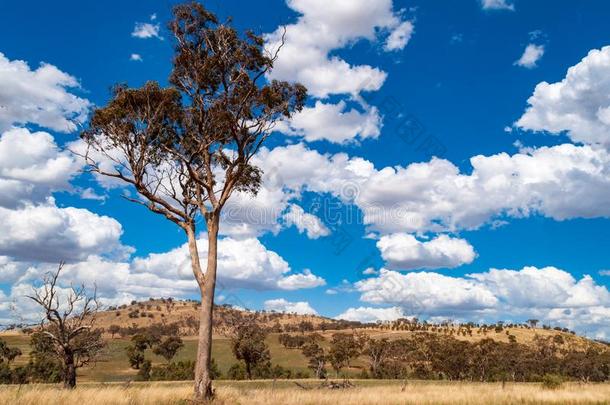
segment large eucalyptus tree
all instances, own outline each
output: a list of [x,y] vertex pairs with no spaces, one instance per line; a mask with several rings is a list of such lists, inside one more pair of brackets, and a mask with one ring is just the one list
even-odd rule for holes
[[[212,332],[212,315],[217,265],[217,246],[221,211],[234,192],[238,191],[256,194],[261,184],[261,169],[252,164],[251,160],[271,133],[275,123],[301,109],[306,97],[306,89],[301,85],[278,81],[268,81],[265,74],[271,70],[279,49],[271,53],[265,49],[263,38],[251,32],[239,33],[228,23],[221,22],[200,4],[196,2],[175,6],[169,28],[175,38],[175,54],[168,87],[161,87],[157,82],[148,82],[140,88],[130,88],[124,85],[116,86],[111,99],[106,106],[95,111],[82,137],[88,147],[84,154],[90,171],[98,175],[107,176],[131,185],[138,193],[138,197],[126,197],[175,223],[186,233],[193,273],[199,287],[202,301],[195,378],[195,399],[210,398],[213,394],[210,375]],[[201,263],[196,238],[196,222],[201,217],[205,219],[208,243],[205,267]]]

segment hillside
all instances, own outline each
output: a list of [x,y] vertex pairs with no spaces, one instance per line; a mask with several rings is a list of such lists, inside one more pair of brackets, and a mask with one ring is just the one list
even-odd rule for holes
[[[414,324],[405,319],[381,324],[363,324],[359,322],[339,321],[321,316],[261,311],[251,311],[236,309],[229,306],[216,306],[214,312],[214,334],[218,338],[230,336],[233,328],[246,320],[255,322],[260,326],[268,329],[273,332],[306,332],[314,330],[327,337],[339,330],[357,330],[367,334],[374,338],[383,338],[396,339],[410,334],[424,331],[451,336],[457,339],[473,342],[488,338],[503,342],[510,342],[510,336],[514,335],[517,342],[527,344],[532,342],[536,336],[548,337],[561,336],[565,346],[573,348],[596,343],[565,330],[538,328],[533,329],[522,324],[506,325],[497,332],[494,325],[479,327],[475,326],[455,325]],[[98,314],[96,325],[107,331],[111,325],[117,325],[122,328],[138,327],[143,328],[156,324],[178,324],[180,335],[186,337],[195,336],[198,329],[199,303],[195,301],[184,301],[169,299],[153,299],[109,309]]]
[[[231,332],[238,325],[247,321],[255,323],[273,333],[317,332],[327,337],[340,330],[357,330],[374,338],[396,339],[423,331],[453,337],[460,340],[475,342],[488,338],[503,342],[510,342],[513,335],[517,342],[527,344],[533,342],[536,336],[547,337],[561,336],[565,348],[576,348],[592,344],[596,345],[600,343],[575,334],[565,329],[553,328],[534,328],[521,324],[507,324],[499,329],[494,325],[462,325],[456,324],[442,325],[412,322],[406,319],[376,324],[368,324],[352,321],[337,320],[316,315],[302,315],[291,313],[282,313],[270,311],[250,311],[220,305],[214,307],[214,338],[226,338],[231,336]],[[104,331],[104,335],[108,338],[115,337],[109,331],[113,324],[123,330],[115,335],[129,336],[138,329],[147,328],[156,325],[175,325],[180,335],[186,338],[197,336],[199,320],[199,302],[189,300],[176,300],[171,299],[153,299],[109,308],[97,314],[96,325]],[[22,335],[18,328],[0,332],[0,336]]]
[[[131,304],[109,309],[98,314],[96,324],[107,330],[112,325],[117,325],[123,328],[134,327],[146,327],[160,323],[167,324],[178,323],[181,336],[195,336],[198,327],[199,311],[199,303],[195,301],[181,301],[170,299],[152,299],[142,302],[132,302]],[[214,335],[227,335],[234,326],[247,319],[255,322],[263,327],[271,329],[280,325],[281,330],[297,328],[299,323],[307,322],[317,329],[323,324],[330,326],[347,325],[352,324],[344,321],[340,322],[331,319],[318,316],[268,312],[258,312],[235,309],[229,306],[215,306],[214,313]]]
[[[298,348],[288,348],[280,342],[282,334],[306,337],[315,332],[323,337],[321,345],[328,350],[333,334],[338,332],[349,333],[355,332],[365,334],[374,339],[386,338],[390,341],[417,338],[427,341],[438,340],[442,347],[456,340],[473,344],[488,339],[505,344],[512,341],[533,349],[542,342],[550,342],[558,353],[581,352],[588,348],[595,347],[606,350],[604,345],[566,331],[540,328],[533,329],[524,325],[433,325],[404,320],[383,324],[363,324],[356,322],[338,321],[318,316],[237,310],[226,306],[215,307],[213,356],[224,376],[236,361],[231,349],[231,330],[247,321],[255,322],[269,331],[266,341],[271,355],[271,362],[295,373],[312,375],[308,369],[308,361]],[[153,328],[175,328],[184,339],[184,347],[177,354],[175,361],[191,360],[195,358],[198,303],[191,301],[161,300],[156,299],[109,309],[98,314],[96,325],[105,331],[104,336],[109,344],[104,355],[96,365],[79,370],[79,377],[84,381],[120,381],[136,379],[137,370],[130,368],[125,351],[132,335]],[[24,353],[15,360],[16,365],[28,363],[30,347],[27,327],[25,331],[17,329],[3,332],[0,336],[8,345],[17,347]],[[356,377],[368,368],[368,359],[363,354],[351,364],[347,373]],[[163,364],[164,360],[147,350],[146,356],[155,364]],[[112,325],[119,328],[119,332],[109,333]]]

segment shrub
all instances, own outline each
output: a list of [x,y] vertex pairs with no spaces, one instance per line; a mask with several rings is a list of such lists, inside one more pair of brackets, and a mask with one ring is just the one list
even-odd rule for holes
[[10,384],[12,381],[12,372],[8,364],[4,363],[0,363],[0,384]]
[[63,369],[60,363],[56,360],[44,355],[35,355],[28,364],[27,369],[31,382],[50,383],[59,383],[62,379]]
[[128,346],[126,349],[127,354],[129,363],[132,369],[140,369],[141,365],[146,361],[144,357],[144,353],[133,346]]
[[142,363],[138,372],[138,379],[145,381],[147,381],[151,379],[151,374],[152,364],[150,360],[144,360]]
[[271,370],[271,377],[275,379],[289,379],[291,378],[292,374],[291,370],[285,368],[280,365],[275,365]]
[[246,379],[246,373],[245,366],[241,363],[234,363],[229,369],[227,373],[227,378],[231,380],[242,380]]
[[[178,362],[173,362],[166,365],[152,367],[150,374],[149,379],[155,381],[173,381],[194,380],[194,373],[195,361],[180,361]],[[212,359],[210,367],[211,378],[215,380],[221,376],[218,366],[214,358]]]
[[545,374],[542,379],[542,386],[547,389],[557,389],[561,387],[563,383],[563,379],[560,375],[552,374]]
[[167,381],[172,380],[177,381],[186,380],[190,380],[194,379],[194,369],[195,363],[192,361],[180,361],[178,362],[173,362],[167,365],[161,366],[153,367],[151,375],[151,380],[165,380]]

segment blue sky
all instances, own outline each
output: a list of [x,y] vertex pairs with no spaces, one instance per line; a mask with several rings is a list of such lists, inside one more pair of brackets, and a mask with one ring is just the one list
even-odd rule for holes
[[[310,0],[254,2],[237,0],[204,4],[223,18],[232,17],[235,27],[265,34],[270,48],[280,26],[287,25],[287,42],[271,78],[302,81],[311,92],[306,111],[276,132],[260,162],[268,177],[255,205],[275,214],[262,223],[245,218],[242,211],[253,207],[246,199],[239,200],[237,217],[224,226],[226,257],[221,259],[219,301],[250,308],[309,312],[368,321],[413,315],[434,319],[521,320],[533,317],[597,337],[610,337],[609,259],[610,173],[610,52],[607,2],[467,0],[450,2],[381,0],[332,3]],[[65,282],[97,282],[108,304],[157,295],[197,297],[194,281],[182,269],[184,235],[171,223],[119,197],[128,190],[78,173],[83,166],[63,148],[78,149],[78,131],[65,120],[68,116],[86,125],[86,113],[108,101],[110,87],[117,82],[137,86],[154,79],[165,85],[171,68],[172,38],[164,26],[171,17],[172,2],[67,2],[53,3],[2,2],[0,11],[0,103],[0,191],[0,279],[0,324],[28,318],[29,307],[20,298],[42,273],[64,258],[70,263]],[[319,169],[320,173],[304,176],[296,167]],[[36,75],[42,62],[55,70]],[[337,221],[321,205],[341,217]],[[233,231],[241,224],[248,232]]]

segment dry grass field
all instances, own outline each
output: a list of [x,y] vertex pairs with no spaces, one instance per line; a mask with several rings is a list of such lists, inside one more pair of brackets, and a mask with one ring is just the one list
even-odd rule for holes
[[[404,388],[401,382],[370,381],[354,381],[356,388],[331,390],[314,388],[314,382],[301,382],[313,388],[305,390],[287,381],[274,383],[270,381],[242,382],[219,381],[216,386],[217,398],[212,404],[293,405],[358,405],[363,404],[382,405],[405,404],[536,404],[610,404],[610,384],[566,384],[561,388],[553,390],[543,388],[540,384],[509,383],[504,386],[495,383],[409,382]],[[66,391],[50,385],[10,386],[0,386],[0,404],[37,405],[89,404],[104,405],[135,405],[188,404],[192,388],[189,382],[177,383],[98,384],[82,384],[72,391]]]

